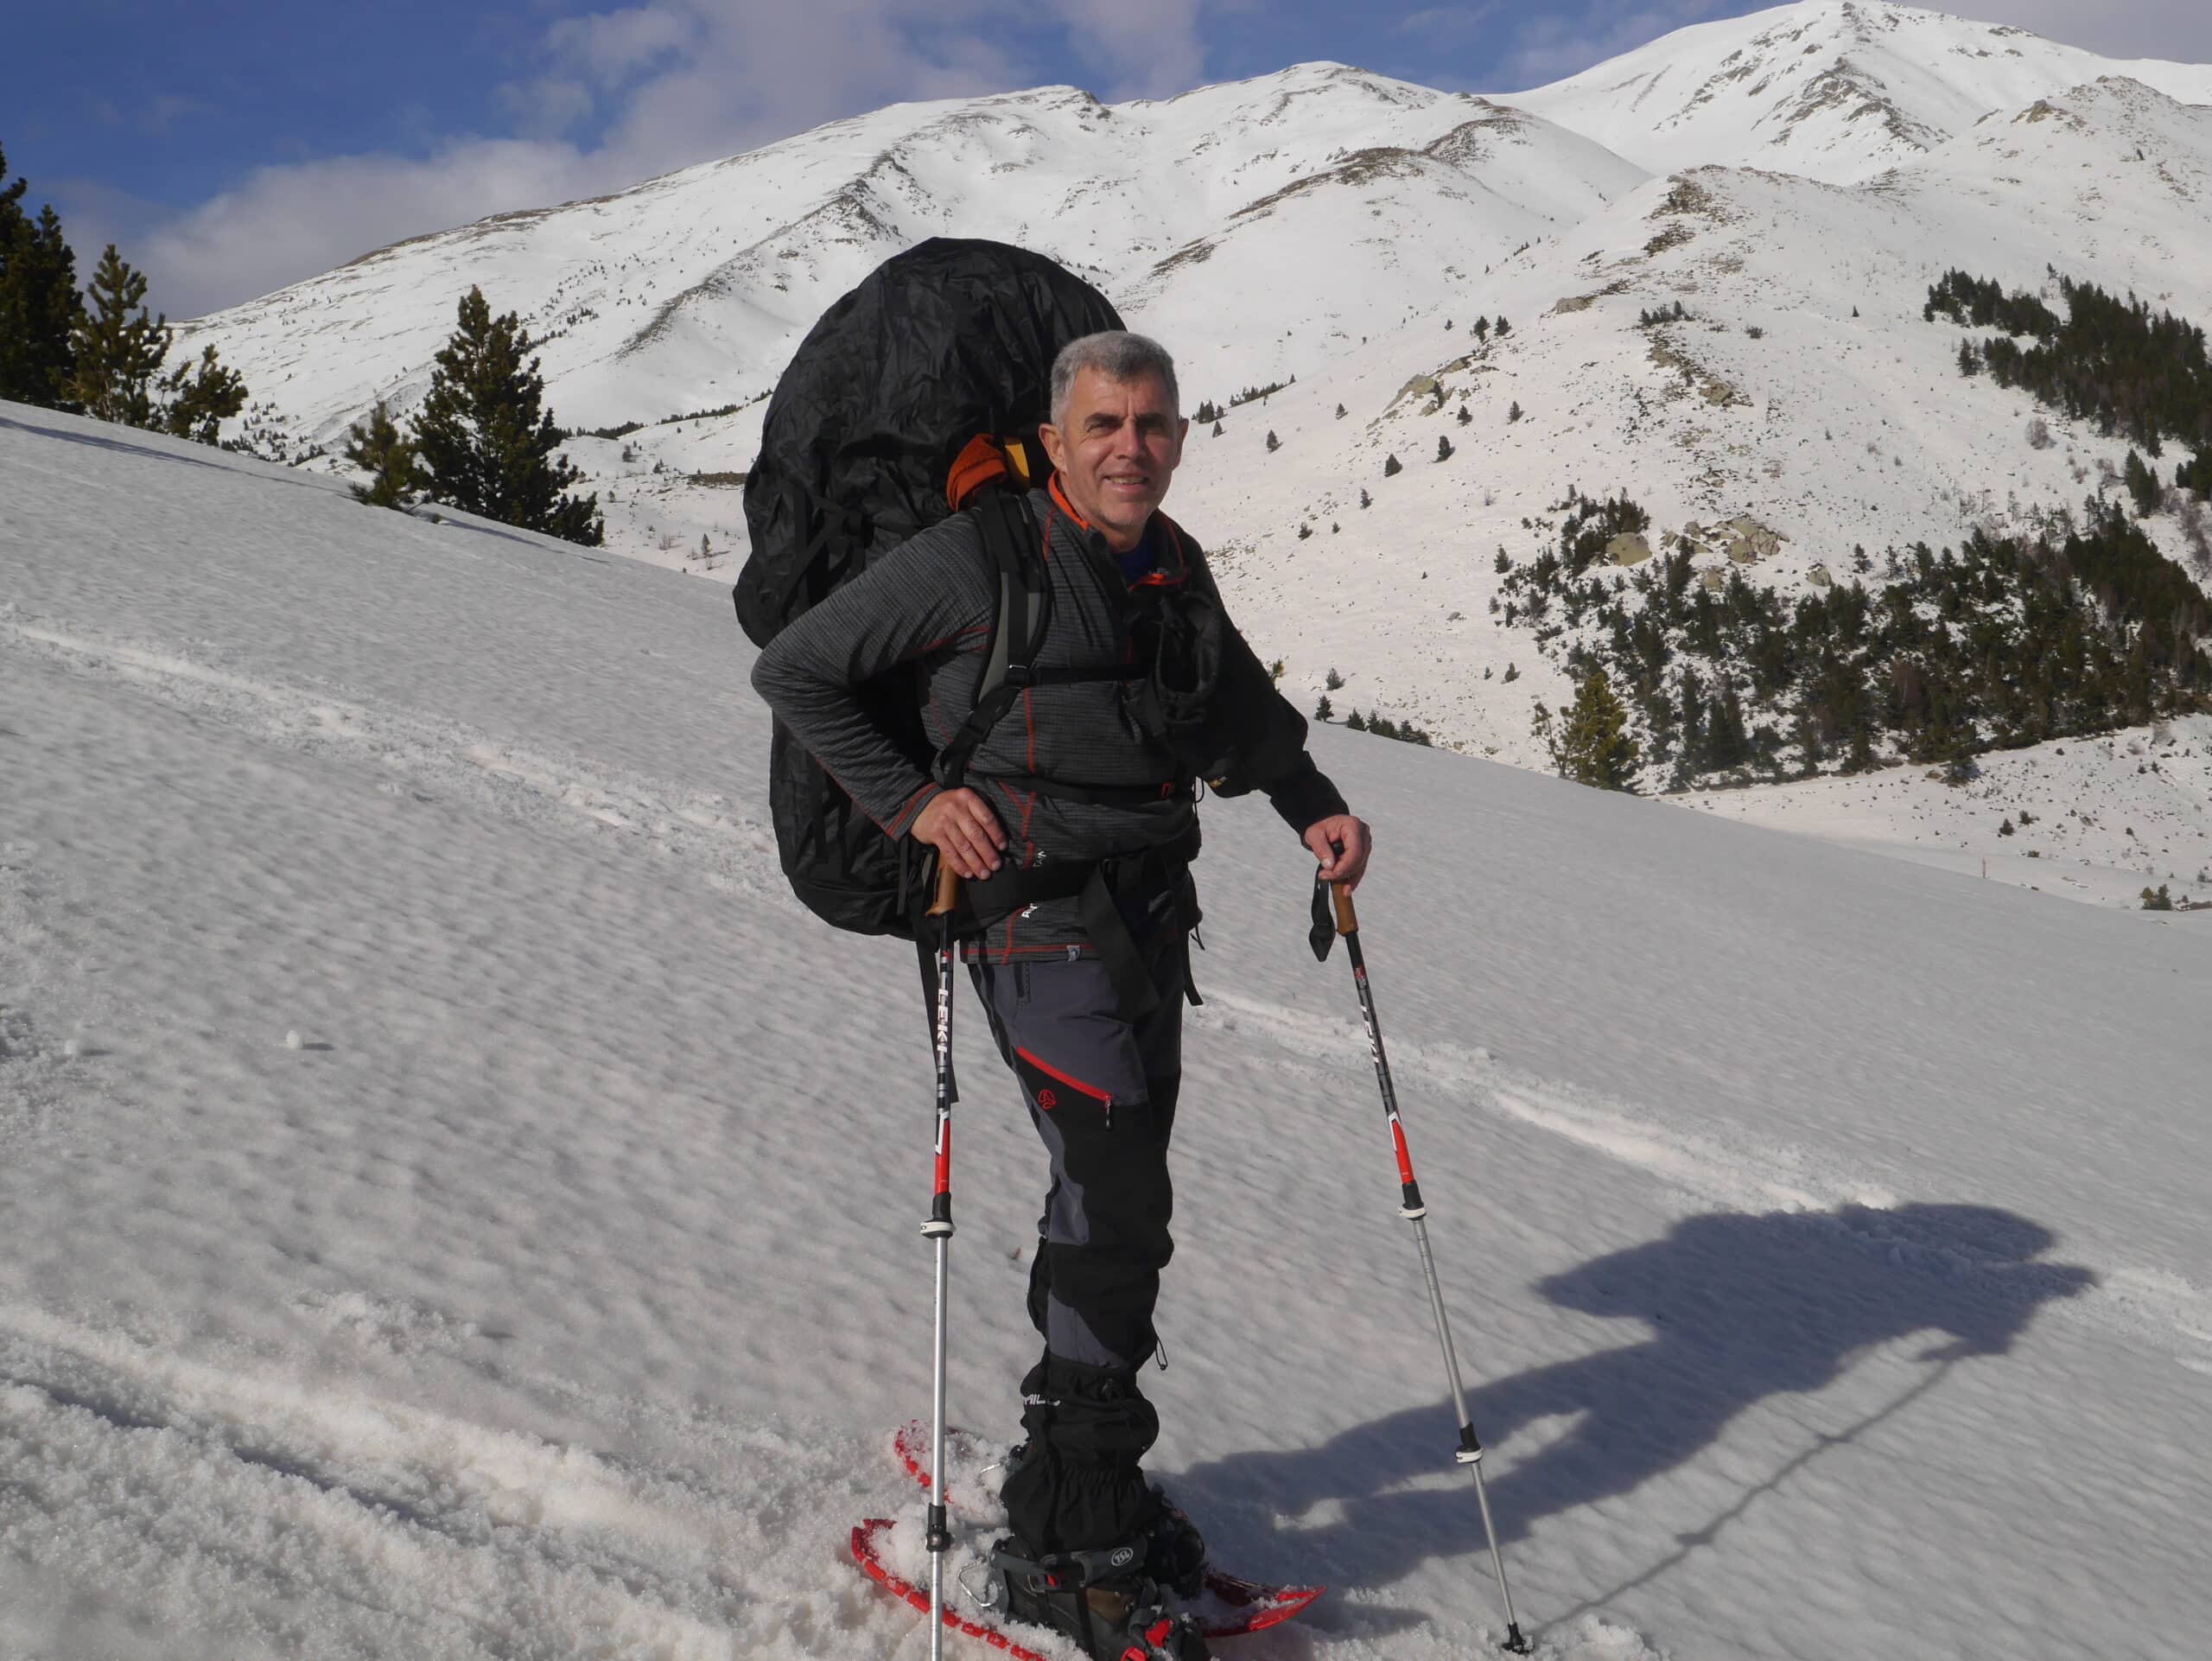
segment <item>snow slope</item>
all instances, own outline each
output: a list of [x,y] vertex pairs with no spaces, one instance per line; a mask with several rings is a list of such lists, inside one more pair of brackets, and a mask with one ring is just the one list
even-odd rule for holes
[[[463,519],[435,524],[353,506],[328,481],[161,438],[0,405],[0,1654],[41,1658],[918,1657],[925,1635],[841,1561],[855,1518],[916,1511],[885,1433],[927,1403],[928,1252],[918,1238],[930,1078],[909,958],[887,945],[828,937],[782,890],[759,787],[767,733],[720,586]],[[1319,731],[1316,753],[1380,832],[1361,918],[1525,1626],[1554,1658],[2190,1657],[2212,1624],[2201,1562],[2212,1343],[2212,1136],[2201,1102],[2212,936],[1466,760]],[[1499,1632],[1344,969],[1305,954],[1303,856],[1264,810],[1214,804],[1200,875],[1210,916],[1190,1041],[1157,1464],[1236,1567],[1333,1582],[1312,1620],[1223,1653],[1291,1661],[1464,1658]],[[960,1417],[1002,1435],[1033,1342],[1018,1314],[1040,1161],[963,998],[952,1399]]]
[[[1978,762],[1977,776],[1961,786],[1944,783],[1939,771],[1906,766],[1855,777],[1836,776],[1750,790],[1709,792],[1666,798],[1669,802],[2086,901],[2139,909],[2143,890],[2166,888],[2177,906],[2192,903],[2212,913],[2212,716],[2196,715],[2153,727],[1988,754]],[[2171,920],[2196,929],[2212,927],[2212,915]]]

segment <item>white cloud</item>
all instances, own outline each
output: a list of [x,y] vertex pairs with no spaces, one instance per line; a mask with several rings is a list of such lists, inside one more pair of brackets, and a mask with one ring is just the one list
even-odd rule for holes
[[[369,154],[265,168],[194,210],[156,224],[141,216],[130,238],[160,306],[187,317],[279,288],[393,241],[503,212],[603,193],[679,167],[747,150],[825,122],[897,101],[956,97],[1026,86],[1043,77],[1008,45],[1014,26],[1039,21],[1033,0],[651,0],[550,25],[541,40],[535,70],[499,90],[508,134],[448,137],[423,158]],[[1182,92],[1203,77],[1199,10],[1233,0],[1051,0],[1044,16],[1058,22],[1095,73],[1084,77],[1103,97]],[[575,136],[596,118],[596,140]]]
[[1493,90],[1521,91],[1564,78],[1684,27],[1708,20],[1723,10],[1719,0],[1678,0],[1654,6],[1649,0],[1602,0],[1579,16],[1564,16],[1555,11],[1541,12],[1516,32],[1512,46],[1500,61]]
[[1108,99],[1172,96],[1198,85],[1203,73],[1204,54],[1198,30],[1200,0],[1054,0],[1052,10],[1065,21],[1076,44],[1110,73],[1095,90]]

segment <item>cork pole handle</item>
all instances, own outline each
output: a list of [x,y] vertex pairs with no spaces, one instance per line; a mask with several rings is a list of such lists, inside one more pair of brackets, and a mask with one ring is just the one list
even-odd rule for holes
[[935,897],[926,914],[932,918],[942,917],[952,912],[955,907],[960,879],[956,872],[940,857]]
[[1357,931],[1357,924],[1352,897],[1348,886],[1343,883],[1330,884],[1335,914],[1337,932],[1340,936],[1348,936]]

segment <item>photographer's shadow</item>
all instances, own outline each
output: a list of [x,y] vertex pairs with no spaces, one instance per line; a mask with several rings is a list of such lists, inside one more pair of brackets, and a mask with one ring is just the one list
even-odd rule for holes
[[[1942,1364],[1877,1416],[1904,1408],[1960,1360],[2003,1355],[2045,1301],[2073,1296],[2095,1282],[2090,1270],[2039,1260],[2055,1241],[2048,1229],[2009,1212],[1978,1206],[1916,1204],[1883,1211],[1848,1206],[1830,1212],[1714,1213],[1682,1220],[1662,1238],[1603,1257],[1540,1282],[1537,1289],[1561,1308],[1648,1323],[1646,1339],[1471,1388],[1471,1416],[1492,1455],[1484,1467],[1502,1542],[1513,1540],[1540,1518],[1624,1494],[1694,1458],[1740,1413],[1768,1396],[1821,1391],[1868,1348],[1925,1333],[1949,1337],[1918,1358]],[[1242,1454],[1195,1466],[1173,1485],[1229,1536],[1249,1537],[1251,1557],[1326,1581],[1382,1586],[1433,1557],[1480,1550],[1467,1481],[1421,1480],[1452,1471],[1451,1410],[1433,1401],[1347,1431],[1311,1451]],[[1516,1434],[1543,1420],[1563,1421],[1532,1454],[1514,1448]],[[1736,1509],[1782,1480],[1801,1460],[1746,1489]],[[1432,1340],[1421,1356],[1408,1339],[1408,1363],[1441,1368]],[[1471,1375],[1479,1378],[1480,1346],[1457,1333]],[[1732,1511],[1684,1543],[1685,1550],[1713,1534]]]

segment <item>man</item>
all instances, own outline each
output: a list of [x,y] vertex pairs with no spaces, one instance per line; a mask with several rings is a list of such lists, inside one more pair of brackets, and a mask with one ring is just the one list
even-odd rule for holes
[[942,749],[975,705],[998,597],[974,517],[959,513],[913,538],[792,623],[760,653],[753,684],[797,736],[888,835],[929,846],[964,881],[988,887],[1017,873],[1091,871],[1084,888],[1018,907],[965,949],[996,1042],[1019,1081],[1049,1156],[1051,1178],[1028,1301],[1046,1353],[1023,1380],[1027,1441],[1003,1486],[1012,1536],[996,1549],[1013,1616],[1054,1626],[1096,1657],[1192,1661],[1208,1653],[1195,1628],[1163,1601],[1162,1588],[1195,1595],[1204,1565],[1203,1543],[1139,1469],[1159,1428],[1138,1371],[1158,1346],[1151,1318],[1171,1244],[1167,1150],[1177,1102],[1189,931],[1199,919],[1188,866],[1198,845],[1192,773],[1203,767],[1221,794],[1260,788],[1316,856],[1323,879],[1356,885],[1367,865],[1370,834],[1305,752],[1305,725],[1225,619],[1199,549],[1157,512],[1180,460],[1186,431],[1171,357],[1145,337],[1116,331],[1077,339],[1058,354],[1041,441],[1056,475],[1028,498],[1050,584],[1050,619],[1033,684],[975,750],[963,782],[926,777],[872,726],[854,688],[903,662],[922,665],[928,735]]

